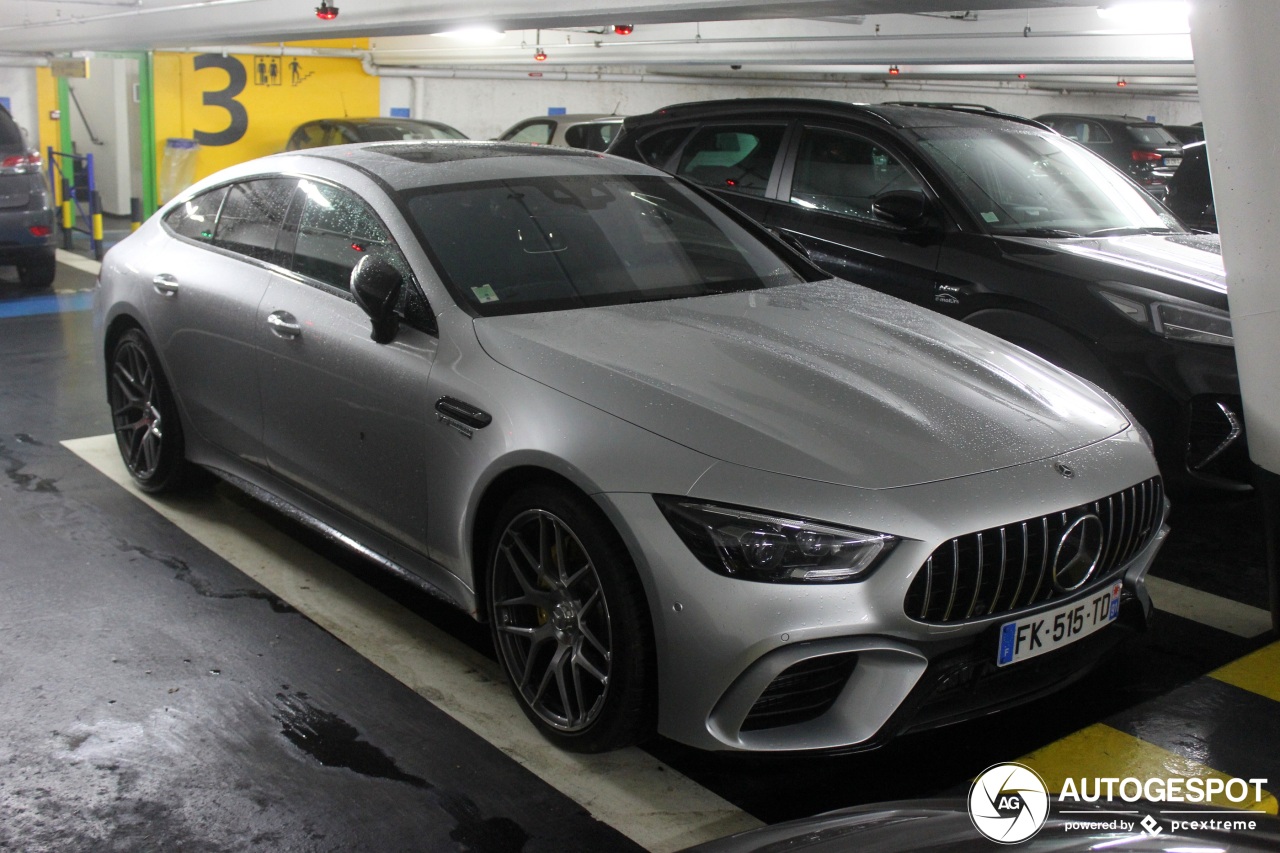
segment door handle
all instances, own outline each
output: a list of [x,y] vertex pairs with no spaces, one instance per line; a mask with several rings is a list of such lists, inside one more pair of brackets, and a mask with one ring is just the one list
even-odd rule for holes
[[294,316],[287,312],[281,310],[273,312],[267,316],[267,323],[273,333],[282,338],[289,339],[295,339],[301,336],[302,328]]
[[157,293],[167,297],[172,297],[178,294],[180,287],[177,278],[169,274],[162,273],[153,276],[153,287]]

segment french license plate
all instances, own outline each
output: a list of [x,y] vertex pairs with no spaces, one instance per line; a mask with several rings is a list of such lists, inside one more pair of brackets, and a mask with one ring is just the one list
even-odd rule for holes
[[1182,163],[1182,158],[1178,157],[1164,157],[1162,162],[1164,166],[1172,168],[1178,167]]
[[1001,626],[997,665],[1003,666],[1040,655],[1070,644],[1103,628],[1118,617],[1123,583],[1118,582],[1086,599],[1077,599],[1058,608],[1006,623]]

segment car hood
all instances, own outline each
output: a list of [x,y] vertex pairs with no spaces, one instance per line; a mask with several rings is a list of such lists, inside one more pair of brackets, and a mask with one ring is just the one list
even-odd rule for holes
[[1127,420],[1105,395],[1024,351],[984,333],[893,298],[838,280],[759,291],[621,306],[477,319],[474,324],[481,346],[499,363],[568,395],[718,460],[781,474],[863,488],[890,488],[963,476],[1046,458],[1107,438],[1126,428]]
[[1006,237],[1002,239],[1103,262],[1139,272],[1169,277],[1223,294],[1228,292],[1219,235],[1185,234],[1139,235],[1096,238],[1048,238]]

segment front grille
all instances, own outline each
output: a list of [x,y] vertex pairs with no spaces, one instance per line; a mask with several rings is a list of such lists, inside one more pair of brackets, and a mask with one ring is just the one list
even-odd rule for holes
[[790,666],[775,678],[752,706],[741,727],[741,731],[756,731],[807,722],[824,714],[835,702],[857,663],[857,652],[806,659]]
[[1089,582],[1105,577],[1141,551],[1158,532],[1163,513],[1163,488],[1158,476],[1102,499],[1061,512],[972,533],[951,540],[935,550],[913,580],[905,600],[905,614],[919,621],[944,624],[1004,614],[1073,594],[1084,582],[1069,591],[1055,584],[1052,565],[1062,536],[1079,519],[1092,513],[1102,523],[1101,554]]

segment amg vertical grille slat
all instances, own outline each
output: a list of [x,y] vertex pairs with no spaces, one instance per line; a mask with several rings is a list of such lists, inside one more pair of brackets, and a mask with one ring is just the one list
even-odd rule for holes
[[1164,508],[1163,487],[1157,477],[1101,499],[1072,509],[956,537],[936,549],[917,573],[906,595],[905,613],[922,622],[948,623],[1009,613],[1068,595],[1055,581],[1053,566],[1063,534],[1083,516],[1094,515],[1103,527],[1099,563],[1088,582],[1108,576],[1144,550],[1158,532]]

